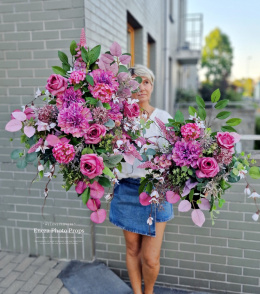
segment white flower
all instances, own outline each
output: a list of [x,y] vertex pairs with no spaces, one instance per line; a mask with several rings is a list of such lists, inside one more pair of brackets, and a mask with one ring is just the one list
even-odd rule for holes
[[119,184],[119,183],[118,179],[114,178],[110,181],[114,184]]
[[245,195],[250,195],[251,193],[251,192],[250,188],[246,187],[244,190]]
[[55,167],[56,166],[51,164],[49,167],[52,173],[53,172],[54,172]]
[[48,195],[48,191],[50,191],[46,188],[44,192],[44,196],[47,197]]
[[247,173],[247,170],[243,169],[245,170],[239,170],[238,177],[239,175],[240,179],[245,178],[245,174]]
[[111,97],[113,98],[113,102],[115,103],[119,103],[119,101],[118,97],[113,97],[115,98]]
[[197,120],[197,113],[195,112],[193,116],[191,115],[189,116],[189,120]]
[[198,121],[197,124],[199,128],[205,128],[205,122],[203,121]]
[[247,198],[260,198],[260,195],[255,191]]
[[257,212],[252,215],[252,219],[255,221],[258,221],[259,217],[259,211]]
[[54,128],[56,125],[56,123],[52,123],[48,126],[51,128]]
[[52,173],[51,172],[47,172],[43,174],[45,175],[44,176],[49,178],[52,179]]
[[45,153],[45,150],[48,149],[49,149],[48,144],[48,143],[45,139],[44,145],[39,146],[36,150],[35,152],[37,152],[42,151],[40,152]]
[[116,145],[117,143],[118,148],[120,148],[123,143],[123,141],[121,140],[117,140]]
[[37,97],[41,96],[41,92],[39,88],[38,89],[35,94],[35,98],[39,98]]
[[157,198],[155,197],[153,197],[148,201],[155,204],[159,204],[159,202]]
[[147,220],[147,224],[150,225],[152,225],[153,221],[153,218],[151,217],[150,216]]
[[113,199],[112,193],[110,193],[104,196],[106,201],[109,202]]
[[137,99],[128,98],[127,101],[128,104],[131,104],[139,102],[139,100]]
[[49,96],[50,94],[50,93],[47,89],[45,92],[45,95]]
[[44,166],[42,164],[38,164],[38,171],[43,171],[44,170]]
[[153,191],[150,196],[153,197],[159,198],[159,193],[157,191]]

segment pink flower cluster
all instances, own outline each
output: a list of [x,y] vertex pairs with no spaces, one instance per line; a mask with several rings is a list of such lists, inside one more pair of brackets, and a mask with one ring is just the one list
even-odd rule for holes
[[75,156],[75,151],[73,145],[72,145],[68,143],[57,143],[52,150],[53,155],[54,157],[57,161],[58,162],[62,164],[66,164],[73,160]]
[[171,154],[165,155],[167,154],[163,154],[160,156],[156,156],[154,159],[154,163],[158,165],[161,168],[166,168],[166,169],[170,167],[172,165],[172,161],[171,160],[172,156]]
[[74,84],[72,85],[78,84],[82,81],[84,81],[86,77],[86,73],[81,71],[82,70],[76,70],[78,71],[74,71],[70,74],[69,83]]
[[184,139],[187,140],[194,140],[198,138],[199,138],[200,134],[200,130],[199,126],[195,123],[190,123],[183,125],[181,128],[181,133]]

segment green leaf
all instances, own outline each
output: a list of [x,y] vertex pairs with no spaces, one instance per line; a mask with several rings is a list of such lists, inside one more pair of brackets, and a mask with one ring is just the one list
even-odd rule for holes
[[81,84],[75,84],[74,87],[74,91],[75,91],[81,88]]
[[68,64],[64,64],[63,62],[62,67],[66,72],[70,71],[70,65]]
[[239,172],[237,168],[233,168],[233,170],[232,171],[235,176],[238,176]]
[[151,194],[153,187],[153,183],[151,182],[149,182],[146,187],[146,190],[148,194]]
[[204,108],[205,108],[205,103],[203,99],[199,96],[197,94],[196,98],[196,102],[199,107]]
[[99,177],[98,179],[98,183],[104,187],[111,187],[111,183],[109,179],[105,177]]
[[194,190],[195,189],[192,189],[189,194],[189,201],[192,201],[193,200]]
[[260,168],[256,166],[252,166],[249,170],[249,174],[252,179],[260,179]]
[[88,52],[89,63],[90,65],[94,63],[98,58],[100,54],[101,48],[101,46],[99,45],[97,45]]
[[141,156],[143,160],[141,161],[144,162],[145,162],[149,160],[148,156],[147,155],[143,153]]
[[95,152],[90,148],[88,147],[84,148],[82,151],[82,155],[87,154],[91,154]]
[[91,105],[96,105],[98,101],[98,100],[92,97],[87,97],[85,98],[86,102],[87,103]]
[[77,52],[75,50],[77,47],[77,45],[75,41],[73,40],[70,45],[70,51],[72,56],[76,55]]
[[103,170],[103,174],[104,174],[112,178],[115,178],[115,176],[110,169],[106,166],[105,167]]
[[27,160],[26,162],[25,158],[22,158],[18,160],[16,164],[17,168],[22,169],[24,169],[27,165]]
[[135,77],[135,79],[140,85],[142,82],[142,78],[140,76],[136,76],[138,77]]
[[94,86],[94,81],[92,76],[88,75],[86,77],[87,82],[92,86]]
[[119,65],[119,68],[118,73],[123,72],[127,72],[128,74],[128,71],[127,67],[123,65]]
[[117,170],[118,168],[119,172],[122,172],[122,165],[120,161],[117,165]]
[[142,192],[143,192],[146,185],[148,181],[149,180],[145,178],[145,179],[141,181],[138,191],[140,195]]
[[227,111],[223,111],[219,113],[216,115],[216,118],[221,119],[225,119],[230,116],[231,112]]
[[62,76],[66,76],[66,71],[60,67],[58,66],[52,66],[52,69],[55,74],[58,74]]
[[84,47],[81,47],[81,56],[83,60],[85,63],[89,63],[89,58],[88,53]]
[[114,155],[109,157],[109,162],[114,165],[117,165],[120,161],[121,163],[121,161],[123,158],[123,156],[119,154],[118,155]]
[[188,174],[191,175],[193,174],[193,171],[190,169],[188,169]]
[[197,113],[197,111],[194,107],[190,106],[189,105],[188,111],[191,116],[192,116],[196,115],[194,114]]
[[184,123],[184,117],[183,113],[179,110],[177,110],[174,118],[176,121],[176,122],[183,123]]
[[214,103],[218,101],[220,99],[221,95],[220,91],[221,90],[217,89],[211,94],[211,101]]
[[221,129],[223,132],[237,132],[237,130],[230,126],[222,126]]
[[25,152],[21,149],[16,149],[12,151],[10,157],[11,155],[11,159],[15,160],[20,158],[20,153],[21,153]]
[[148,148],[146,152],[147,155],[155,155],[156,153],[156,151],[154,149],[150,148]]
[[25,157],[25,160],[28,162],[33,162],[37,157],[37,153],[35,152],[31,153],[27,153]]
[[214,106],[215,108],[216,109],[222,109],[226,107],[229,102],[229,100],[228,99],[224,99],[220,101]]
[[221,209],[223,205],[226,201],[224,200],[226,199],[219,199],[218,201],[218,205]]
[[103,107],[107,109],[108,110],[112,109],[111,108],[110,104],[108,103],[103,103]]
[[[44,171],[42,170],[40,172],[39,170],[38,176],[39,174],[39,178],[43,178]],[[67,191],[67,190],[66,189],[66,191]]]
[[237,118],[233,118],[231,119],[230,119],[227,121],[226,122],[227,125],[231,126],[235,126],[240,124],[242,120],[243,119]]
[[90,197],[90,187],[87,187],[81,195],[82,197],[82,201],[85,206]]
[[206,112],[204,108],[199,107],[198,112],[198,116],[203,120],[207,119],[206,118]]
[[58,56],[62,63],[67,64],[69,64],[68,60],[68,56],[63,52],[62,51],[58,51]]
[[182,166],[181,169],[184,173],[185,172],[188,170],[188,167],[186,166]]

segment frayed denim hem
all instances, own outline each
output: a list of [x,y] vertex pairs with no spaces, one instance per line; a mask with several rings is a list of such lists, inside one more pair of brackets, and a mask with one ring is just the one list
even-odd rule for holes
[[156,232],[155,234],[151,234],[143,233],[143,232],[141,233],[135,230],[126,228],[125,227],[120,225],[117,223],[113,221],[109,218],[109,221],[116,226],[119,227],[124,230],[138,234],[143,235],[149,236],[152,237],[156,237]]

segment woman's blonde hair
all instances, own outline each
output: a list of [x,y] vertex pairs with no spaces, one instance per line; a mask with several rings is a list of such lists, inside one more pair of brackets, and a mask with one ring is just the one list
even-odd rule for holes
[[142,76],[143,76],[149,79],[153,86],[155,78],[154,74],[150,69],[143,65],[138,64],[133,67],[129,68],[128,71],[129,71],[131,75]]

